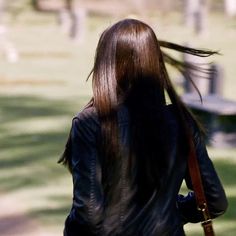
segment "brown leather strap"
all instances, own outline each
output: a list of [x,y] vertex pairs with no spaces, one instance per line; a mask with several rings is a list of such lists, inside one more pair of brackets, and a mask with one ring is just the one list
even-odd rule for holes
[[198,209],[202,212],[204,220],[202,224],[204,230],[205,236],[213,236],[215,235],[213,229],[212,221],[209,212],[205,195],[202,183],[202,180],[200,172],[198,163],[194,144],[192,140],[190,142],[190,151],[188,159],[188,165],[189,171],[191,178],[192,183],[194,192],[195,192],[196,202],[197,200]]

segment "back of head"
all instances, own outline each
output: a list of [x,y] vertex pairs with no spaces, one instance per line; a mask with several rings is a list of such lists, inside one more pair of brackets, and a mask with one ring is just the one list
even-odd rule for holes
[[148,25],[140,21],[132,19],[125,19],[108,28],[102,35],[99,41],[96,54],[93,75],[93,81],[94,101],[99,111],[104,114],[110,110],[114,109],[118,105],[134,98],[129,97],[135,95],[138,91],[138,96],[134,96],[139,99],[143,93],[147,94],[147,91],[154,87],[158,90],[158,92],[164,104],[164,79],[162,76],[161,69],[163,62],[163,60],[159,44],[154,32]]
[[[146,24],[138,20],[130,19],[126,19],[118,22],[107,29],[103,32],[98,43],[92,76],[93,88],[93,98],[90,104],[96,108],[101,124],[101,130],[102,136],[100,148],[103,155],[103,180],[105,192],[112,194],[116,185],[119,180],[119,175],[122,157],[117,118],[117,110],[122,103],[127,106],[130,114],[131,126],[130,158],[135,156],[136,162],[139,167],[137,179],[141,190],[147,183],[151,186],[157,186],[161,177],[165,171],[165,166],[168,165],[168,158],[171,150],[169,141],[170,135],[168,124],[166,117],[166,107],[165,92],[169,97],[175,111],[176,119],[183,133],[182,142],[186,143],[184,149],[187,153],[189,147],[188,140],[191,134],[191,130],[186,121],[192,116],[177,94],[172,84],[165,66],[165,62],[174,66],[182,73],[185,67],[195,70],[199,68],[193,65],[184,63],[173,58],[161,50],[159,46],[203,57],[213,55],[215,52],[190,48],[164,41],[158,40],[153,30]],[[60,161],[68,165],[69,159],[65,153]],[[192,77],[185,73],[184,76],[188,79]],[[181,161],[187,156],[183,155]]]

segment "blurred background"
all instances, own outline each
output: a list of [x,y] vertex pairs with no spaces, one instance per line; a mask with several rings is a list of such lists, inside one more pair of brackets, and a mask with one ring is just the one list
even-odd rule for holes
[[[203,107],[197,105],[194,94],[178,73],[169,68],[173,83],[186,103],[203,118],[204,122],[210,126],[209,153],[221,178],[226,190],[230,205],[226,214],[215,221],[215,228],[219,236],[236,236],[236,173],[235,169],[236,165],[236,104],[236,64],[235,60],[236,50],[236,0],[48,0],[0,0],[0,210],[0,235],[5,236],[11,235],[18,236],[51,236],[62,235],[64,221],[70,209],[72,194],[71,176],[66,169],[56,163],[63,151],[70,127],[72,118],[88,101],[91,95],[91,81],[86,82],[87,77],[92,68],[95,49],[99,37],[104,29],[120,19],[127,17],[133,17],[144,21],[151,25],[156,33],[158,38],[195,47],[206,48],[220,51],[221,54],[197,63],[212,62],[215,73],[213,83],[205,80],[199,84],[199,88],[203,94]],[[202,227],[198,224],[185,226],[187,234],[195,236],[202,235]],[[184,57],[183,60],[197,60],[194,58]],[[182,56],[173,54],[177,58]]]

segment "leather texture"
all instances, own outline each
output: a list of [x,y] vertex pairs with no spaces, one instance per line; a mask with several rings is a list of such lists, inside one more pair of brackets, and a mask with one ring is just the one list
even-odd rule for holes
[[[177,161],[179,156],[183,155],[177,145],[177,141],[181,136],[181,131],[175,118],[175,113],[172,105],[166,106],[169,125],[171,128],[171,157],[162,184],[149,195],[142,205],[136,201],[136,193],[133,189],[127,176],[122,171],[120,174],[120,181],[116,189],[116,193],[112,201],[108,205],[106,201],[106,195],[103,191],[101,166],[102,158],[99,154],[98,149],[98,141],[101,137],[100,125],[96,111],[93,107],[87,108],[82,111],[73,119],[69,142],[66,147],[71,159],[73,183],[73,201],[71,210],[65,222],[64,236],[156,236],[185,236],[183,228],[184,224],[191,222],[195,223],[203,220],[201,215],[197,209],[191,181],[188,171],[187,160],[181,162]],[[210,213],[213,219],[214,218],[224,213],[227,207],[227,200],[224,190],[206,150],[205,144],[202,140],[197,129],[193,126],[194,134],[194,142],[203,184]],[[123,106],[118,110],[118,121],[121,142],[128,150],[130,121],[128,109]],[[184,179],[189,190],[187,195],[180,195],[179,191]],[[127,160],[127,152],[124,152],[123,158],[124,168]]]

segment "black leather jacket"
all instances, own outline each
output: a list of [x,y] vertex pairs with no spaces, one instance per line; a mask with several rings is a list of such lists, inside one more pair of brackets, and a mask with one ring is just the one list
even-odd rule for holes
[[[97,115],[94,108],[88,108],[79,113],[73,120],[69,141],[67,145],[68,153],[71,153],[71,159],[73,182],[73,202],[71,211],[65,222],[64,236],[113,236],[117,235],[124,236],[180,236],[185,235],[183,229],[184,224],[190,222],[200,222],[202,218],[197,209],[190,179],[187,168],[187,163],[177,163],[175,158],[179,155],[176,140],[178,136],[179,128],[175,118],[172,106],[167,106],[169,117],[169,124],[172,128],[172,157],[166,172],[166,181],[158,190],[153,192],[152,197],[145,202],[141,209],[133,199],[128,197],[129,186],[127,186],[128,181],[125,181],[125,176],[120,175],[124,180],[124,186],[119,188],[119,196],[112,206],[105,206],[103,188],[101,182],[101,168],[97,145],[100,132],[100,126]],[[227,207],[227,200],[222,186],[208,154],[204,143],[200,137],[198,130],[194,130],[194,140],[205,192],[209,207],[210,213],[213,218],[218,216],[224,213]],[[122,142],[127,143],[129,139],[129,115],[127,110],[124,106],[118,113],[119,126],[121,134]],[[185,196],[179,194],[179,190],[184,179],[189,189],[189,193]],[[105,207],[122,209],[121,214],[117,215],[105,213]],[[115,230],[111,226],[115,221],[118,226]]]

